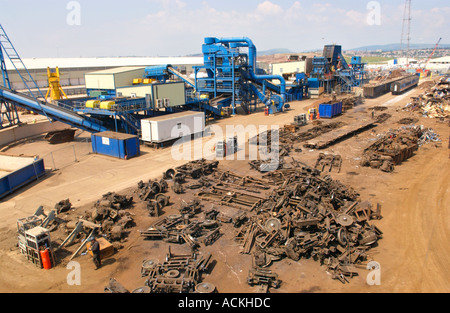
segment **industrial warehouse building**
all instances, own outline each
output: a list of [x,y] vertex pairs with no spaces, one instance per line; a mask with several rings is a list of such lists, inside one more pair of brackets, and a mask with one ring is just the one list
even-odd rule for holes
[[285,75],[289,76],[296,73],[310,73],[310,72],[312,68],[312,58],[308,58],[304,57],[302,59],[298,61],[294,61],[275,63],[271,64],[271,71],[273,75],[278,75],[282,76]]
[[429,62],[427,65],[427,69],[435,71],[437,71],[445,73],[449,71],[450,69],[450,56],[446,56],[444,57],[436,58],[429,61]]
[[[65,90],[69,95],[74,94],[84,93],[85,78],[85,74],[92,72],[122,67],[142,67],[167,64],[172,64],[180,69],[185,70],[188,74],[193,72],[192,67],[204,63],[201,57],[118,57],[114,58],[41,58],[23,59],[23,62],[37,84],[41,88],[48,88],[47,71],[48,66],[53,69],[59,67],[61,74],[61,86],[66,87]],[[14,70],[10,70],[10,78],[13,89],[20,90],[26,89],[21,79]],[[15,69],[9,60],[5,60],[7,69]],[[21,73],[26,72],[22,69],[18,68]]]

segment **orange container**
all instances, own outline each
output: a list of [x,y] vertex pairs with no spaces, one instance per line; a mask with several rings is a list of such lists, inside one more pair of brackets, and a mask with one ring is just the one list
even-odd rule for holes
[[48,248],[44,250],[42,250],[41,249],[40,254],[44,270],[45,269],[51,269],[52,267],[51,262],[49,249]]

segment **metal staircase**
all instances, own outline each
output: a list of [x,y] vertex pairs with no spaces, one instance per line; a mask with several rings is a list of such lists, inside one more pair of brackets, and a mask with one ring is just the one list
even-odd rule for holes
[[[11,89],[11,86],[8,73],[7,72],[3,50],[7,57],[10,61],[17,73],[23,82],[25,87],[40,106],[38,99],[34,94],[31,89],[37,89],[40,97],[46,102],[44,96],[33,78],[20,57],[9,38],[1,24],[0,25],[0,51],[2,63],[1,67],[4,80],[4,87]],[[41,106],[41,110],[48,119],[50,120],[46,113]],[[23,76],[20,70],[24,71]]]
[[[77,114],[72,107],[64,105],[64,103],[56,102],[53,104],[48,103],[40,89],[23,62],[10,40],[3,27],[0,24],[0,59],[3,81],[3,86],[0,86],[0,99],[2,114],[2,128],[4,116],[8,121],[10,126],[16,125],[20,123],[16,108],[17,106],[25,109],[45,116],[50,122],[59,121],[89,132],[99,132],[108,130],[101,121],[85,115]],[[28,91],[28,94],[16,92],[12,88],[5,62],[8,58],[12,65]],[[37,90],[37,97],[32,90],[33,89]]]

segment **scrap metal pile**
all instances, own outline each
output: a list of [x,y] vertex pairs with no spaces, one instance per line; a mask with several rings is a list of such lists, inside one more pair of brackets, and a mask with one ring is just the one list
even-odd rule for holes
[[200,247],[201,245],[206,246],[210,245],[221,236],[219,220],[227,222],[230,218],[226,217],[218,217],[219,212],[213,209],[205,212],[203,219],[195,218],[202,210],[202,205],[196,200],[184,204],[180,209],[180,214],[173,214],[158,220],[147,229],[140,232],[141,236],[151,240],[163,240],[167,242],[181,244],[186,243],[194,250]]
[[[323,134],[328,133],[336,129],[343,127],[346,123],[338,122],[321,123],[321,121],[317,121],[318,123],[310,129],[301,131],[302,127],[294,125],[286,125],[282,128],[278,130],[270,130],[261,133],[249,140],[249,144],[256,144],[264,146],[267,146],[268,152],[271,152],[270,148],[272,145],[272,138],[278,138],[279,142],[275,147],[279,149],[279,155],[282,157],[288,155],[291,150],[301,152],[300,143],[313,139]],[[261,164],[255,164],[258,166]]]
[[147,202],[147,209],[149,212],[149,216],[157,217],[160,216],[162,208],[168,205],[170,201],[170,197],[165,195],[168,190],[168,186],[167,182],[163,179],[159,180],[161,181],[151,180],[147,183],[140,181],[138,184],[138,188],[137,192],[140,200]]
[[394,170],[394,166],[399,164],[412,156],[419,146],[419,140],[423,134],[423,129],[419,126],[412,126],[410,127],[404,126],[395,130],[391,130],[380,136],[380,138],[364,150],[363,156],[361,159],[361,165],[379,169],[385,172],[391,172]]
[[[333,278],[338,279],[343,283],[348,281],[347,277],[358,275],[354,265],[367,259],[367,250],[381,238],[382,234],[380,230],[368,222],[372,219],[380,217],[380,207],[373,209],[370,203],[360,201],[358,193],[320,171],[300,162],[293,160],[289,169],[283,169],[267,173],[260,178],[241,177],[231,172],[216,170],[211,176],[212,186],[203,189],[195,195],[200,200],[207,201],[219,206],[237,208],[240,212],[231,217],[226,217],[218,213],[210,216],[212,221],[230,222],[235,231],[235,239],[241,247],[242,254],[253,254],[253,265],[249,272],[248,283],[277,288],[281,283],[278,279],[278,275],[267,268],[272,262],[286,257],[296,261],[305,258],[313,257],[327,266],[327,270],[333,273]],[[158,222],[163,227],[159,229],[157,224],[142,234],[146,236],[160,236],[162,230],[176,230],[173,225],[184,225],[179,229],[191,229],[189,225],[183,224],[181,215],[176,219],[162,220]],[[182,235],[173,235],[174,240],[183,240],[189,244],[196,243],[196,239],[191,232],[186,240]]]
[[249,254],[253,251],[254,263],[257,268],[266,268],[274,261],[287,257],[296,261],[305,258],[313,257],[327,266],[328,271],[332,273],[334,279],[338,279],[342,282],[348,282],[347,278],[358,274],[354,265],[367,259],[366,251],[381,238],[382,233],[377,227],[370,225],[369,221],[374,218],[380,218],[380,207],[373,209],[370,203],[360,201],[358,193],[317,170],[294,161],[294,168],[267,173],[263,176],[274,188],[271,194],[251,210],[255,213],[237,230],[236,240],[242,245],[242,253]]
[[450,78],[442,78],[431,88],[430,88],[422,94],[417,97],[411,97],[412,101],[406,105],[404,109],[409,111],[418,112],[423,116],[431,118],[450,118]]
[[[207,270],[212,255],[201,253],[202,248],[214,244],[226,231],[240,247],[240,253],[252,256],[252,265],[249,269],[247,283],[251,286],[257,285],[263,292],[280,286],[282,282],[277,274],[269,268],[273,262],[287,258],[297,261],[303,258],[313,258],[324,265],[333,278],[345,283],[353,276],[358,275],[357,266],[368,259],[368,251],[382,236],[382,232],[369,221],[381,218],[381,206],[373,208],[370,202],[362,201],[356,191],[318,170],[292,158],[288,167],[257,176],[241,176],[233,172],[218,168],[218,162],[199,160],[165,172],[161,181],[139,182],[137,193],[142,201],[152,200],[167,190],[170,180],[200,189],[189,202],[182,200],[178,208],[179,214],[170,214],[157,219],[146,229],[140,232],[142,237],[151,240],[163,240],[170,243],[185,244],[191,248],[192,255],[175,255],[170,252],[162,264],[156,260],[144,260],[141,269],[142,277],[146,277],[145,285],[134,292],[215,292],[215,286],[201,281],[201,273]],[[341,156],[324,157],[318,160],[318,167],[330,166],[340,168]],[[111,285],[104,290],[114,292],[115,287]],[[205,201],[214,204],[207,210]],[[180,173],[188,178],[180,180]]]
[[149,293],[183,293],[192,292],[211,293],[215,291],[215,286],[209,283],[202,283],[201,274],[209,269],[211,258],[211,254],[202,255],[198,253],[186,254],[176,254],[172,253],[169,246],[169,251],[164,262],[160,263],[156,260],[144,260],[141,270],[142,277],[146,277],[145,285],[149,288]]
[[91,211],[86,212],[82,221],[85,225],[92,225],[91,228],[95,228],[95,233],[105,237],[112,241],[121,241],[124,237],[128,229],[134,225],[132,216],[126,209],[131,207],[134,197],[121,195],[113,192],[110,192],[102,196],[102,198],[95,203]]
[[[170,246],[169,251],[166,256],[165,261],[161,263],[155,259],[143,260],[141,267],[141,277],[145,277],[144,286],[135,289],[130,293],[187,293],[191,292],[202,293],[212,293],[216,292],[216,287],[210,283],[202,281],[202,273],[207,272],[211,263],[211,254],[207,254],[203,255],[198,253],[186,254],[175,254],[171,252]],[[129,293],[131,292],[113,278],[110,278],[109,284],[105,286],[104,291],[110,293]]]
[[323,173],[327,168],[329,173],[330,172],[334,169],[339,173],[341,169],[342,163],[342,157],[339,155],[334,155],[330,154],[320,153],[315,165],[315,169],[320,169]]

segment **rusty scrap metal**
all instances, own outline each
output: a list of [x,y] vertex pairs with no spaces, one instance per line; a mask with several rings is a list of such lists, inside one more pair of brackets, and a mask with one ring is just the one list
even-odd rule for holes
[[391,130],[384,134],[382,134],[380,138],[364,150],[362,159],[361,160],[361,165],[373,168],[378,168],[386,172],[392,172],[395,165],[398,165],[405,160],[411,157],[418,148],[419,147],[418,142],[422,135],[423,132],[420,126],[408,127],[404,126],[396,130]]
[[315,168],[318,169],[323,172],[326,168],[328,168],[328,172],[330,172],[334,169],[336,169],[338,173],[340,172],[342,164],[342,157],[339,155],[335,155],[320,153],[315,165]]
[[411,97],[412,101],[405,106],[404,109],[410,111],[419,113],[423,116],[430,118],[449,119],[450,117],[450,83],[448,79],[442,78],[433,85],[426,88],[425,92],[416,97]]
[[249,270],[249,271],[247,279],[247,283],[251,286],[258,285],[266,285],[267,287],[278,288],[279,288],[281,284],[281,280],[278,279],[278,274],[276,273],[271,270],[255,266]]
[[217,167],[219,163],[218,161],[210,161],[203,159],[200,160],[192,161],[188,163],[175,168],[175,171],[184,175],[187,177],[190,177],[194,179],[200,178],[202,176],[211,174]]
[[169,246],[169,251],[163,263],[154,263],[146,267],[146,271],[144,272],[147,276],[145,283],[150,289],[150,293],[184,293],[193,292],[196,290],[196,286],[202,282],[201,274],[206,271],[207,271],[211,261],[211,254],[205,254],[205,255],[197,253],[187,254],[173,254]]
[[266,175],[275,187],[267,198],[261,201],[253,210],[254,215],[241,225],[236,234],[236,241],[240,243],[243,254],[257,253],[256,261],[259,266],[266,265],[272,261],[287,257],[297,261],[303,257],[313,257],[317,259],[323,264],[329,264],[328,271],[332,272],[337,279],[347,278],[356,275],[352,270],[352,265],[364,261],[367,256],[365,252],[382,237],[382,233],[375,227],[369,224],[371,219],[380,218],[380,205],[374,210],[369,202],[361,201],[357,192],[318,170],[293,159],[291,164],[296,167],[289,169],[276,171]]
[[193,200],[192,202],[184,204],[180,211],[181,214],[170,215],[162,218],[153,223],[149,228],[143,231],[140,231],[141,236],[151,240],[157,240],[161,239],[168,242],[181,244],[186,243],[193,249],[197,248],[202,244],[206,246],[211,244],[221,236],[220,227],[220,223],[214,219],[205,219],[202,221],[193,218],[200,212],[202,207],[198,201],[199,200]]
[[43,138],[46,140],[51,144],[57,144],[69,142],[74,141],[74,137],[76,130],[77,129],[67,129],[65,130],[57,131],[53,131],[46,134],[47,135]]

